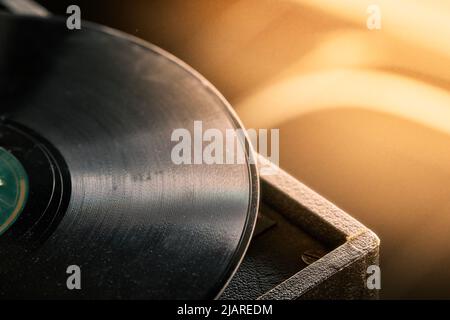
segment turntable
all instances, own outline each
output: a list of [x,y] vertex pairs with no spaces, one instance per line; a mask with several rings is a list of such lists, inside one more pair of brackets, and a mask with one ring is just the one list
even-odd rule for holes
[[[194,163],[173,163],[171,156],[173,149],[172,133],[180,127],[192,132],[195,121],[201,121],[204,129],[213,129],[220,133],[232,130],[243,132],[243,126],[229,104],[210,83],[190,67],[163,50],[127,34],[85,21],[82,29],[74,32],[67,29],[64,18],[49,16],[32,6],[11,5],[9,1],[3,1],[15,13],[0,13],[0,209],[0,251],[4,258],[0,262],[0,298],[64,299],[245,299],[374,298],[378,293],[366,286],[367,267],[377,263],[379,241],[375,234],[322,197],[262,157],[255,154],[246,134],[237,139],[236,147],[243,151],[245,161],[222,164]],[[260,176],[257,165],[272,168],[276,174]],[[73,272],[79,272],[74,286],[68,285]]]

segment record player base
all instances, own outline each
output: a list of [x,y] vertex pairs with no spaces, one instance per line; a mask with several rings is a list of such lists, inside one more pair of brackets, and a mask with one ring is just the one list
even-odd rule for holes
[[[378,290],[367,288],[368,266],[378,265],[379,253],[379,239],[374,233],[349,215],[285,172],[279,169],[276,175],[261,176],[262,198],[257,226],[251,243],[243,262],[219,299],[378,299]],[[267,161],[260,157],[260,163],[268,165]]]

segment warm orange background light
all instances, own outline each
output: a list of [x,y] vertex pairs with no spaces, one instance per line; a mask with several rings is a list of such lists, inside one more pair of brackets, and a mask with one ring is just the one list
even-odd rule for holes
[[217,20],[195,36],[191,51],[200,52],[193,61],[211,74],[212,80],[222,85],[247,127],[256,128],[281,128],[281,166],[377,231],[382,239],[381,263],[383,275],[382,297],[390,298],[415,297],[450,297],[450,186],[450,4],[443,1],[378,1],[382,15],[382,30],[370,31],[366,28],[367,8],[374,1],[316,1],[297,0],[284,3],[240,1],[219,14]]

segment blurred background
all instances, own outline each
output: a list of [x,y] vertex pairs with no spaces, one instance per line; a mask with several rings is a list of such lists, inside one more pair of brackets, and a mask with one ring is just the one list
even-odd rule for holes
[[[233,105],[247,128],[280,128],[280,166],[373,229],[381,239],[382,298],[392,299],[411,298],[450,298],[450,1],[444,0],[204,0],[137,1],[103,0],[92,1],[40,0],[39,2],[55,13],[64,15],[68,4],[79,4],[83,18],[123,30],[156,44],[187,62],[212,82]],[[374,12],[367,8],[374,4],[379,8],[381,29],[369,30],[366,24]]]

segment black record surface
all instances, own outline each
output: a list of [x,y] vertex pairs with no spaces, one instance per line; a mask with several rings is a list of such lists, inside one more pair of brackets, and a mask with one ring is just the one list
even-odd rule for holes
[[[0,239],[0,298],[108,298],[191,299],[216,297],[237,268],[250,239],[256,217],[258,194],[258,181],[254,166],[249,164],[217,165],[175,165],[171,159],[171,133],[177,128],[193,129],[193,120],[203,120],[203,129],[216,128],[222,131],[241,127],[227,104],[206,81],[180,62],[159,49],[128,36],[99,26],[83,24],[83,30],[68,31],[64,20],[23,17],[0,13],[0,105],[1,127],[21,136],[12,142],[25,139],[38,148],[34,151],[51,160],[34,165],[53,172],[54,177],[41,188],[39,174],[28,171],[31,189],[28,202],[20,218]],[[68,290],[66,270],[71,264],[81,267],[81,290]],[[47,189],[55,191],[44,200],[51,204],[42,213],[42,199],[35,199]],[[8,146],[10,151],[26,155],[25,146]],[[33,224],[46,222],[50,225],[32,229]]]

